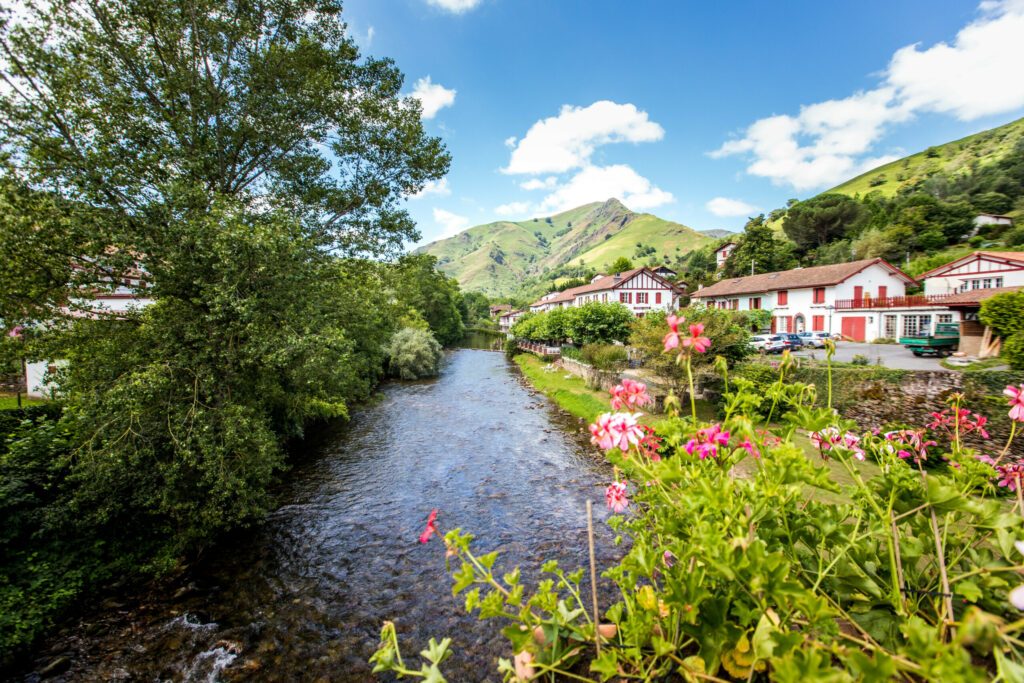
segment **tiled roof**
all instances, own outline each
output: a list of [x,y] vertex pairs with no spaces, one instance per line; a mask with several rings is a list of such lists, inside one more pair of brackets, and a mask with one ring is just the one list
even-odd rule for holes
[[[557,303],[569,301],[573,301],[578,295],[601,291],[609,290],[627,281],[642,271],[647,270],[656,278],[662,277],[654,273],[648,268],[640,267],[614,275],[602,275],[589,284],[566,289],[552,298],[535,301],[531,306],[538,306],[548,303]],[[673,288],[670,283],[668,288]]]
[[875,264],[882,265],[909,283],[913,283],[914,279],[880,258],[874,258],[845,263],[811,267],[736,278],[727,278],[691,294],[691,298],[707,298],[782,290],[836,285],[868,267]]
[[1001,258],[1013,261],[1018,261],[1024,264],[1024,252],[1010,252],[988,251],[981,250],[973,252],[930,270],[920,275],[918,279],[923,279],[940,273],[945,270],[968,261],[979,256],[985,256],[997,258]]
[[1024,286],[1015,286],[1011,287],[1003,287],[971,290],[954,294],[942,299],[942,304],[948,306],[955,306],[976,305],[989,298],[1000,294],[1014,292],[1024,291]]

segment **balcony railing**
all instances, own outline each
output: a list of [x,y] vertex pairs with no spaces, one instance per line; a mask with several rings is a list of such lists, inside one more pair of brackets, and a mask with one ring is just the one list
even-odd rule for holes
[[947,294],[945,295],[917,295],[890,297],[871,297],[865,296],[859,299],[849,299],[835,300],[835,310],[880,309],[931,306],[942,305],[954,295]]

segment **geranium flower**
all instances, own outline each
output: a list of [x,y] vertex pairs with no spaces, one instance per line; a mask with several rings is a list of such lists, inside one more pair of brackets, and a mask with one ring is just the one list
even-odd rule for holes
[[954,438],[958,432],[962,436],[977,431],[982,438],[988,439],[989,435],[985,427],[988,421],[986,417],[966,409],[961,408],[954,413],[951,409],[945,409],[940,412],[934,412],[930,414],[933,419],[927,426],[932,430],[940,429],[946,432],[950,439]]
[[638,445],[645,435],[643,427],[637,421],[642,413],[621,413],[606,413],[599,416],[594,424],[589,425],[592,436],[591,442],[606,451],[616,447],[625,452],[633,445]]
[[1011,408],[1009,415],[1010,419],[1019,422],[1024,422],[1024,383],[1018,387],[1009,384],[1005,389],[1003,393],[1008,397]]
[[729,432],[723,431],[720,425],[716,424],[707,428],[697,430],[695,437],[690,439],[684,447],[688,454],[692,455],[696,453],[701,459],[705,459],[709,457],[717,457],[718,453],[718,447],[727,445],[730,437]]
[[680,343],[684,349],[691,349],[699,353],[704,353],[711,347],[711,341],[706,337],[702,336],[705,326],[701,323],[696,323],[689,326],[690,337],[682,338]]
[[1012,491],[1016,491],[1021,482],[1021,478],[1024,477],[1024,464],[1020,463],[1001,465],[996,466],[997,476],[1001,477],[997,485],[1000,487],[1005,487]]
[[897,443],[904,447],[897,450],[897,455],[902,459],[913,459],[915,463],[926,460],[928,456],[928,448],[938,444],[933,440],[925,440],[925,429],[912,430],[908,429],[888,432],[884,435],[888,441]]
[[433,509],[429,515],[424,531],[420,534],[419,541],[421,543],[427,543],[429,540],[437,531],[435,523],[438,513],[438,509]]
[[667,333],[663,339],[664,351],[667,352],[678,347],[680,342],[678,327],[681,323],[685,322],[685,318],[681,316],[670,315],[665,319],[670,331]]
[[743,441],[738,444],[738,447],[747,450],[748,453],[755,458],[760,458],[760,452],[756,445],[751,442],[749,438],[745,438]]
[[654,399],[647,393],[647,389],[645,384],[627,378],[622,380],[621,384],[614,387],[611,391],[612,396],[611,403],[612,410],[620,410],[624,407],[634,409],[654,403]]
[[606,489],[605,494],[607,507],[614,513],[620,513],[628,507],[629,502],[625,483],[616,481],[611,483]]
[[645,434],[638,444],[638,448],[641,454],[655,461],[660,461],[661,457],[659,451],[662,444],[662,439],[656,433],[654,429],[646,425],[639,425]]
[[607,451],[614,447],[614,440],[610,428],[610,424],[613,417],[612,413],[605,413],[598,416],[595,421],[589,427],[592,435],[591,442],[603,450]]
[[1011,591],[1008,596],[1010,603],[1018,610],[1024,611],[1024,585],[1019,585]]

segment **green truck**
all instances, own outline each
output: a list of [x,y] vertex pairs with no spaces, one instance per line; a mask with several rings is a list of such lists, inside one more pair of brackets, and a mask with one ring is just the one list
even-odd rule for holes
[[933,355],[943,357],[951,355],[957,349],[959,341],[959,325],[955,323],[940,323],[935,326],[934,332],[917,336],[900,337],[899,343],[912,351],[915,356]]

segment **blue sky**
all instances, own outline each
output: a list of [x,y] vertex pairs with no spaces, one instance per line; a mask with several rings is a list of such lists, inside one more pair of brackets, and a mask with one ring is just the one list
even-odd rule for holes
[[1024,116],[1024,0],[949,1],[763,2],[718,3],[584,0],[346,0],[345,16],[364,53],[393,58],[406,75],[405,91],[422,99],[426,129],[444,140],[454,159],[447,179],[407,203],[426,242],[487,221],[542,216],[589,201],[617,196],[629,206],[702,229],[740,229],[748,214],[781,206],[790,197],[804,198],[890,159]]

